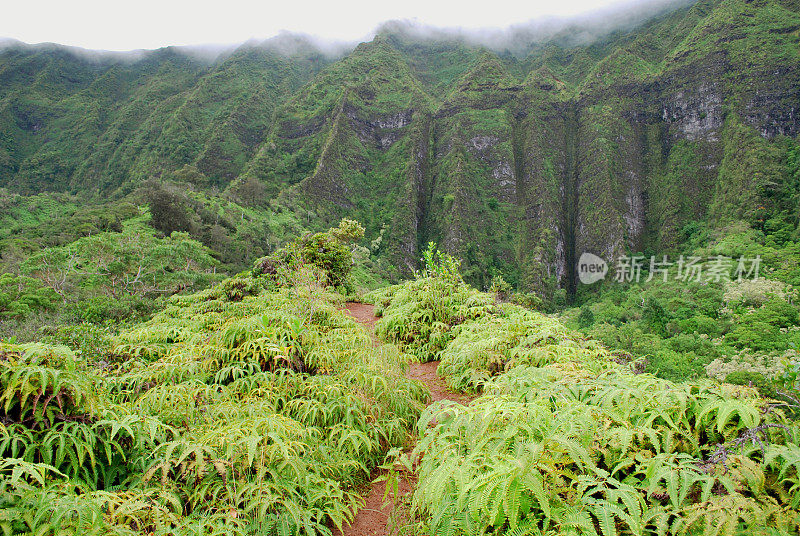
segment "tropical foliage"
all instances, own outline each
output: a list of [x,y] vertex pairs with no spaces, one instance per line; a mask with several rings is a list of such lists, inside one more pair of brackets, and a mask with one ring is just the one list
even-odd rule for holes
[[[627,535],[795,534],[800,528],[800,428],[791,418],[791,405],[763,399],[755,389],[710,381],[680,384],[642,373],[643,363],[568,330],[556,320],[511,304],[493,304],[493,297],[470,289],[460,282],[424,273],[415,281],[372,295],[385,310],[378,331],[430,359],[442,359],[438,370],[454,388],[477,390],[483,395],[467,406],[442,401],[429,407],[417,425],[421,440],[411,454],[398,456],[396,465],[416,472],[417,483],[412,506],[419,532],[436,534]],[[441,332],[449,334],[436,347],[416,342],[415,333],[428,337],[438,322],[457,320]],[[476,301],[485,305],[472,318],[462,312]],[[433,310],[431,303],[442,303],[448,312]]]
[[790,425],[780,409],[771,408],[752,390],[707,384],[681,385],[617,369],[598,372],[572,361],[567,365],[549,364],[542,367],[521,366],[484,386],[487,394],[469,406],[433,406],[420,421],[420,430],[436,422],[414,451],[421,456],[414,506],[433,534],[603,534],[794,534],[800,529],[797,425]]
[[[345,216],[361,220],[371,243],[385,231],[386,239],[373,253],[409,277],[426,242],[435,240],[463,260],[464,278],[481,289],[499,275],[519,290],[539,293],[546,306],[562,306],[573,291],[573,262],[584,250],[616,256],[628,248],[666,250],[681,246],[687,223],[743,219],[775,234],[777,244],[792,236],[798,208],[797,90],[800,70],[797,0],[704,0],[651,6],[600,22],[588,17],[546,30],[521,28],[474,40],[458,35],[429,38],[402,23],[386,24],[369,43],[323,49],[307,36],[285,35],[262,42],[249,42],[217,55],[177,48],[121,54],[81,54],[65,46],[39,47],[4,41],[0,50],[0,183],[14,202],[0,201],[0,241],[35,219],[48,231],[42,239],[116,227],[132,207],[148,205],[157,231],[184,231],[214,250],[229,274],[237,273],[305,229],[317,233]],[[74,229],[23,209],[31,203],[56,204],[51,195],[75,207]]]
[[344,287],[352,270],[353,260],[350,244],[364,237],[364,228],[357,222],[344,218],[337,227],[325,232],[305,235],[294,240],[273,254],[257,261],[253,270],[253,275],[265,275],[281,278],[286,273],[293,273],[298,267],[308,265],[316,267],[324,276],[324,284],[336,287]]
[[23,317],[37,310],[45,310],[52,309],[57,302],[59,297],[57,293],[38,279],[3,272],[0,276],[0,318]]
[[392,346],[374,347],[365,330],[339,310],[341,297],[320,287],[321,269],[312,265],[295,267],[291,282],[247,275],[229,279],[199,293],[174,297],[150,320],[116,335],[102,362],[79,359],[68,347],[31,344],[0,346],[0,450],[3,458],[0,526],[5,534],[326,534],[350,518],[362,501],[357,491],[388,448],[404,445],[428,395],[424,386],[403,376],[403,358]]
[[691,236],[686,257],[736,259],[741,256],[760,260],[759,272],[740,279],[729,274],[717,279],[679,279],[674,267],[666,274],[649,274],[646,266],[639,284],[606,283],[603,287],[585,291],[582,306],[563,311],[561,318],[569,325],[617,350],[624,351],[646,361],[646,370],[665,378],[679,380],[709,376],[722,380],[732,371],[747,370],[772,378],[780,377],[788,365],[800,361],[800,332],[798,326],[800,315],[797,291],[797,242],[787,240],[779,247],[774,246],[774,234],[762,232],[743,222],[735,222],[721,228],[709,229],[704,226],[691,226],[687,231]]
[[48,248],[26,260],[21,267],[22,271],[43,281],[62,296],[79,296],[88,292],[118,298],[125,296],[171,294],[195,286],[203,286],[213,279],[208,270],[215,264],[207,249],[184,233],[176,232],[165,238],[158,238],[155,232],[138,218],[124,222],[122,233],[108,232],[82,238],[66,246]]
[[[209,61],[176,49],[90,57],[62,47],[0,43],[0,530],[4,536],[332,534],[363,504],[361,493],[378,466],[412,472],[411,532],[429,535],[779,535],[800,533],[800,148],[796,113],[800,73],[799,0],[704,0],[672,6],[644,22],[598,28],[584,23],[539,39],[517,31],[507,44],[484,47],[460,38],[429,39],[401,24],[388,24],[368,43],[330,53],[304,37],[285,35],[264,43],[249,43]],[[593,251],[611,262],[623,255],[761,259],[759,279],[663,279],[643,266],[641,282],[578,285],[576,256]],[[448,386],[476,398],[469,404],[437,403],[425,409],[428,391],[403,373],[411,361],[434,362]],[[340,309],[355,296],[375,303],[378,342]]]

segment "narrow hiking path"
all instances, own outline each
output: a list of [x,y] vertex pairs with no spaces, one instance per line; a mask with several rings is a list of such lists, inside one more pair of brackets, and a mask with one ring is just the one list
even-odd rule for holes
[[[391,502],[384,504],[385,482],[373,483],[365,497],[365,506],[359,510],[351,525],[346,525],[343,531],[334,530],[334,536],[390,536],[389,520],[393,509]],[[443,379],[436,374],[438,362],[411,363],[406,374],[408,378],[419,380],[429,388],[432,396],[432,403],[441,400],[449,400],[464,404],[470,401],[471,397],[457,393],[449,389]],[[374,309],[372,305],[353,302],[347,302],[345,311],[356,320],[367,328],[371,335],[375,345],[380,344],[375,334],[375,324],[378,319],[374,314]],[[400,484],[399,495],[408,495],[413,491],[414,483],[408,479],[402,479]]]

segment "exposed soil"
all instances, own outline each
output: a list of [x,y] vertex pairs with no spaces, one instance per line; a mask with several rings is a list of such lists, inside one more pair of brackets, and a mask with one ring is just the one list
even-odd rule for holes
[[348,302],[346,305],[346,312],[357,321],[367,327],[369,332],[376,344],[378,344],[378,340],[375,334],[375,325],[378,319],[374,314],[374,307],[373,305],[354,302]]
[[[390,516],[393,510],[392,496],[388,496],[384,502],[385,482],[372,484],[365,497],[366,505],[358,511],[351,525],[346,525],[343,531],[334,530],[334,536],[391,536]],[[447,387],[443,379],[436,375],[438,362],[412,363],[407,373],[407,377],[421,381],[427,385],[432,395],[432,402],[443,400],[450,400],[464,404],[468,403],[472,399],[465,395],[454,392]],[[372,335],[375,346],[380,343],[374,333],[374,326],[378,319],[374,314],[374,309],[373,305],[351,302],[347,302],[346,307],[346,312],[360,323],[366,326]],[[399,486],[399,496],[409,496],[413,491],[413,481],[409,479],[402,479]]]
[[437,375],[438,361],[423,363],[411,363],[408,371],[406,374],[407,377],[421,381],[426,384],[430,391],[432,396],[432,402],[443,400],[448,400],[457,402],[463,404],[467,404],[472,398],[467,395],[461,394],[453,391],[448,388],[443,378]]

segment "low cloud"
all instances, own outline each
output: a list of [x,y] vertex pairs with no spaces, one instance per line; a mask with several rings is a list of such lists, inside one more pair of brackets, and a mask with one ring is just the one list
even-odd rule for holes
[[[410,41],[423,41],[442,40],[463,42],[468,45],[481,46],[500,52],[508,51],[522,55],[541,43],[554,42],[566,47],[587,45],[615,31],[629,30],[656,16],[693,4],[697,0],[628,0],[590,12],[570,17],[544,17],[502,28],[477,28],[439,27],[412,20],[394,20],[383,23],[363,39],[368,40],[379,34],[393,34]],[[354,48],[360,40],[351,41],[328,39],[302,33],[284,31],[271,38],[264,40],[251,39],[242,43],[176,46],[166,47],[201,62],[213,63],[229,56],[242,48],[251,47],[266,48],[287,56],[316,53],[332,58],[344,56]],[[135,62],[161,50],[135,50],[124,52],[93,50],[51,43],[27,44],[17,40],[0,38],[0,51],[11,48],[46,49],[57,49],[69,52],[87,61],[98,62]]]
[[35,51],[59,50],[93,63],[104,63],[111,62],[132,63],[164,50],[170,50],[184,55],[198,62],[211,63],[225,59],[239,50],[246,48],[265,48],[286,56],[317,53],[332,58],[343,56],[355,48],[357,41],[338,41],[321,38],[307,34],[288,32],[281,32],[277,36],[264,40],[252,39],[242,43],[170,46],[157,49],[122,51],[92,50],[79,47],[49,43],[28,44],[18,40],[0,37],[0,51],[11,49],[21,49]]
[[525,53],[535,46],[552,40],[565,47],[587,45],[616,31],[630,30],[655,17],[692,4],[698,0],[629,0],[579,15],[568,17],[547,16],[502,28],[464,28],[456,27],[446,28],[429,25],[412,20],[397,20],[386,22],[376,29],[375,34],[388,33],[398,35],[412,41],[452,40],[471,45],[483,46],[496,51],[509,51],[515,53]]

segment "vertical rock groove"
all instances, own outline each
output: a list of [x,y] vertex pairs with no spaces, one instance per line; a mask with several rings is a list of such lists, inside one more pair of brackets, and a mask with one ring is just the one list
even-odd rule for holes
[[574,298],[576,291],[576,262],[575,239],[578,216],[578,178],[579,174],[578,161],[578,111],[576,102],[569,102],[565,111],[565,171],[562,202],[562,216],[564,224],[565,274],[566,281],[562,283],[566,289],[569,301]]

